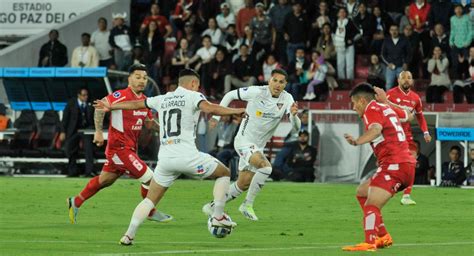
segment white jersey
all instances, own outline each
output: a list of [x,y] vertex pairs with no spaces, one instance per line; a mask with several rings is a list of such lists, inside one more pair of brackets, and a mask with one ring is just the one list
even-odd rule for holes
[[201,93],[188,90],[182,87],[178,87],[174,92],[169,92],[163,95],[147,98],[145,103],[148,108],[152,108],[158,111],[160,128],[160,147],[158,159],[188,156],[199,152],[195,144],[196,132],[196,128],[200,114],[199,103],[207,99]]
[[259,148],[264,148],[268,141],[273,135],[283,116],[290,113],[290,109],[294,101],[293,97],[285,91],[281,92],[278,98],[273,98],[268,86],[249,86],[251,87],[241,88],[237,90],[238,99],[248,102],[246,107],[247,117],[243,119],[240,127],[235,139],[234,143],[236,147],[242,147],[251,145],[255,145]]

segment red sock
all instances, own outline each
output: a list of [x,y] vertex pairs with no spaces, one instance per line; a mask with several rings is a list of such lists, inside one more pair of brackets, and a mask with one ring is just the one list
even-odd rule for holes
[[[147,187],[146,189],[143,185],[140,186],[141,190],[141,194],[142,198],[146,198],[148,191]],[[148,217],[151,217],[154,213],[157,210],[154,208],[149,212]]]
[[377,229],[378,227],[377,233],[378,237],[382,237],[388,233],[385,227],[382,216],[380,214],[380,223],[378,223]]
[[79,196],[75,197],[74,203],[76,207],[80,207],[83,203],[85,201],[94,195],[102,188],[99,182],[99,176],[97,176],[90,179],[88,183],[80,193]]
[[365,242],[367,243],[374,244],[376,240],[377,236],[377,230],[380,223],[381,218],[381,214],[379,208],[376,208],[378,207],[371,205],[369,205],[364,207],[364,220]]
[[357,196],[356,197],[362,209],[363,210],[364,210],[365,204],[366,200],[367,202],[367,197],[363,197]]
[[410,195],[412,190],[412,186],[407,187],[403,192],[403,195]]

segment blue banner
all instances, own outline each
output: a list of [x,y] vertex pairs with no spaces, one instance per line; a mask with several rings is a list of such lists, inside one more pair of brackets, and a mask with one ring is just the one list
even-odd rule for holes
[[442,127],[438,127],[437,130],[437,140],[444,141],[474,141],[474,128],[454,128]]
[[0,67],[0,77],[3,77],[3,72],[4,68]]
[[81,77],[81,72],[82,74],[81,68],[67,68],[62,67],[64,68],[56,68],[55,71],[55,76],[58,77]]
[[4,68],[3,71],[3,76],[6,77],[28,77],[29,75],[29,69],[27,68],[23,68],[12,67],[8,68]]
[[55,68],[29,68],[29,76],[32,77],[54,77],[55,75]]
[[95,68],[82,68],[82,76],[85,77],[104,77],[107,75],[107,71],[106,67],[99,67]]
[[52,102],[53,109],[56,111],[63,111],[67,103],[63,102]]
[[31,108],[30,102],[10,102],[10,105],[13,110],[30,110]]

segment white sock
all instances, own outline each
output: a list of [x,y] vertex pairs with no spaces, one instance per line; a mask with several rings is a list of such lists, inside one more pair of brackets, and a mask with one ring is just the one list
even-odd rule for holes
[[226,194],[229,189],[230,177],[224,176],[225,177],[220,177],[216,179],[213,191],[214,201],[214,208],[213,217],[220,218],[222,217],[224,213],[224,209],[226,201]]
[[127,232],[124,234],[126,235],[133,239],[134,238],[138,228],[141,224],[147,217],[149,213],[154,207],[155,206],[151,200],[147,198],[145,198],[138,204],[134,211]]
[[239,196],[244,192],[238,187],[237,182],[233,182],[229,187],[229,190],[227,194],[226,195],[226,202],[232,201],[233,200]]
[[270,167],[264,167],[259,169],[258,169],[253,177],[248,191],[247,194],[245,202],[246,204],[253,205],[255,198],[260,191],[264,185],[266,180],[272,172],[272,168]]

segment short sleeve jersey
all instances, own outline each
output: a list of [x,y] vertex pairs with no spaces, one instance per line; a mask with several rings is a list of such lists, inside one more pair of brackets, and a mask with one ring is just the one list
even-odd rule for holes
[[[108,140],[106,152],[107,153],[125,148],[129,149],[136,150],[138,137],[139,137],[145,120],[147,117],[152,120],[152,114],[150,110],[146,109],[140,109],[138,110],[115,110],[111,111],[110,122],[108,133]],[[113,104],[128,101],[134,101],[146,99],[146,95],[142,94],[138,97],[128,86],[128,88],[116,91],[113,93],[106,96],[106,100],[111,104]]]
[[[418,94],[417,94],[411,90],[407,93],[403,92],[398,86],[391,89],[387,92],[387,96],[388,100],[394,103],[408,111],[417,114],[422,114],[422,105],[421,100]],[[405,122],[401,124],[407,138],[407,140],[412,141],[413,139],[410,122]]]
[[239,100],[247,101],[246,111],[249,116],[243,119],[235,139],[234,143],[236,147],[255,145],[259,148],[264,148],[269,139],[272,137],[283,116],[290,113],[290,109],[294,101],[292,95],[283,90],[278,98],[274,98],[271,94],[268,86],[252,86],[244,88],[240,88],[237,92]]
[[207,99],[201,93],[188,90],[182,87],[178,87],[174,92],[168,92],[167,94],[148,98],[145,103],[148,108],[154,109],[158,112],[160,128],[160,148],[158,156],[159,159],[168,158],[184,157],[190,154],[197,153],[198,150],[195,144],[196,134],[196,129],[200,114],[199,104]]

